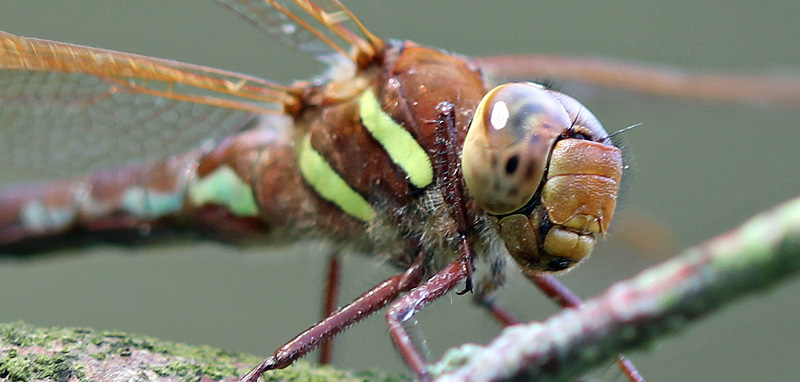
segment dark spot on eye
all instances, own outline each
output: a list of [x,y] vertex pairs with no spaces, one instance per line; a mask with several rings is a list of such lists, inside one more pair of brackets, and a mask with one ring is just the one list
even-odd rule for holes
[[491,155],[490,159],[491,165],[492,169],[493,168],[497,167],[497,164],[498,160],[496,155]]
[[511,197],[516,197],[519,192],[519,189],[516,187],[511,187],[507,192],[508,196]]
[[554,257],[547,263],[545,271],[554,272],[561,271],[566,269],[572,266],[575,262],[571,259],[560,257]]
[[587,136],[581,133],[576,133],[571,135],[570,134],[570,138],[575,139],[580,139],[585,140],[589,139]]
[[507,174],[512,174],[517,170],[519,163],[519,159],[517,155],[513,155],[515,156],[510,157],[506,163],[505,170]]
[[501,187],[501,185],[499,181],[495,181],[493,184],[493,189],[496,191],[500,191]]

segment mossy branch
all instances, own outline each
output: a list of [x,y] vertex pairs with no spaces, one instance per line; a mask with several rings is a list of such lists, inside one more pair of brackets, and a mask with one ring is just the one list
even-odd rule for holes
[[704,317],[730,303],[753,293],[764,291],[800,271],[800,198],[796,198],[768,212],[758,215],[736,229],[685,251],[681,255],[649,269],[628,280],[618,282],[578,310],[570,309],[564,310],[544,321],[510,327],[486,346],[466,345],[450,350],[433,369],[439,381],[571,380],[613,360],[619,353],[646,347],[656,340],[683,329],[690,323]]
[[[0,324],[0,381],[87,382],[198,382],[214,381],[234,382],[261,360],[253,356],[227,352],[206,346],[197,347],[118,332],[97,332],[91,329],[69,328],[39,328],[23,323]],[[299,361],[292,368],[268,372],[263,381],[270,382],[276,381],[355,382],[404,380],[375,373],[351,373],[324,366],[313,366]]]

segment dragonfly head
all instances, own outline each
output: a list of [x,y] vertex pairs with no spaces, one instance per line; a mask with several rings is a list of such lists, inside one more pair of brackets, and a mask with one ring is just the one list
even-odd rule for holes
[[622,158],[620,150],[611,144],[608,135],[594,115],[573,98],[533,83],[509,83],[494,88],[481,100],[468,131],[463,148],[462,165],[464,180],[471,196],[482,209],[498,218],[500,235],[511,255],[525,272],[552,272],[565,271],[589,255],[598,235],[604,235],[613,216],[622,172]]

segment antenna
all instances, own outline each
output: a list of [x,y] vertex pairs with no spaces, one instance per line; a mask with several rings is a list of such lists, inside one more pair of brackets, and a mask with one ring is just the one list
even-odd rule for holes
[[641,126],[644,125],[644,122],[640,122],[642,123],[637,123],[624,128],[613,133],[608,136],[608,138],[611,138],[615,136],[633,129]]

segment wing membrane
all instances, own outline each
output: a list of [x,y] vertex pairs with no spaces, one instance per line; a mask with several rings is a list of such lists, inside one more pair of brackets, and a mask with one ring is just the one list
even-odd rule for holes
[[52,41],[24,38],[0,32],[0,151],[0,165],[32,170],[44,175],[77,173],[96,168],[126,164],[132,160],[149,160],[177,153],[205,142],[214,142],[231,133],[257,114],[279,114],[291,110],[297,102],[292,89],[253,77],[182,63]]
[[321,0],[315,1],[299,0],[214,0],[219,4],[229,9],[243,18],[260,30],[272,36],[283,44],[315,55],[326,61],[331,54],[339,54],[358,64],[368,60],[383,46],[383,41],[367,30],[353,14],[337,0]]
[[741,102],[759,104],[775,104],[796,107],[800,106],[800,76],[790,73],[769,75],[765,74],[737,73],[707,73],[676,70],[618,60],[583,57],[576,57],[544,55],[506,56],[480,57],[472,59],[495,83],[514,79],[537,79],[547,78],[659,96],[663,96],[687,99],[697,99],[720,102]]

